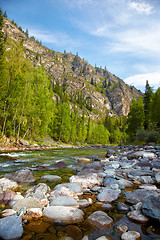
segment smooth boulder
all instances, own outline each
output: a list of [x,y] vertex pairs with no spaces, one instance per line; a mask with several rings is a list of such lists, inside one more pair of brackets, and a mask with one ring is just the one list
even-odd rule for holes
[[10,239],[18,239],[22,236],[23,232],[22,221],[21,217],[15,215],[11,215],[13,216],[10,216],[3,218],[0,219],[0,237],[3,239],[9,240]]
[[45,219],[49,221],[53,221],[54,222],[56,220],[60,220],[62,223],[67,224],[79,223],[80,222],[83,220],[83,216],[84,214],[82,210],[73,207],[61,206],[51,206],[44,208],[43,212],[44,216]]
[[17,182],[20,183],[31,183],[36,181],[36,180],[31,170],[27,169],[22,169],[17,171],[13,173],[11,173],[5,174],[5,177],[12,180]]
[[89,224],[93,225],[100,228],[110,227],[113,223],[113,219],[106,214],[105,212],[101,211],[97,211],[93,213],[88,217],[88,219],[87,220]]
[[157,197],[153,195],[149,197],[148,197],[146,201],[144,203],[142,207],[142,212],[147,216],[154,219],[159,221],[160,223],[160,196],[157,196]]

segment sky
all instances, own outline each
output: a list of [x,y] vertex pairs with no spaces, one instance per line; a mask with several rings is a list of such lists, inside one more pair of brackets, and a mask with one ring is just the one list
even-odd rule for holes
[[44,0],[0,0],[0,6],[3,12],[6,11],[9,19],[15,21],[24,31],[28,28],[29,36],[33,36],[49,48],[63,53],[64,51],[76,54],[88,61],[88,63],[94,66],[105,68],[109,71],[125,81],[128,84],[144,91],[147,79],[155,91],[160,85],[160,0]]

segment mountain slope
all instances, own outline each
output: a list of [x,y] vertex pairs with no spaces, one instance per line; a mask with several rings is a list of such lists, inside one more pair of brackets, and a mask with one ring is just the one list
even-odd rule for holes
[[30,59],[34,65],[39,66],[43,66],[51,77],[51,81],[55,87],[56,83],[57,84],[64,87],[66,94],[70,97],[71,105],[75,103],[71,99],[78,101],[78,96],[84,99],[86,104],[92,105],[93,113],[90,108],[89,106],[87,112],[89,116],[104,116],[107,111],[109,115],[120,116],[127,115],[129,111],[129,107],[133,98],[137,98],[143,94],[135,88],[131,87],[124,83],[124,81],[114,75],[107,70],[95,67],[92,66],[82,59],[77,55],[76,56],[70,53],[63,53],[56,52],[38,43],[33,37],[29,38],[14,24],[9,20],[4,18],[4,27],[3,29],[7,36],[11,38],[17,42],[21,42],[23,46],[24,52],[26,58]]

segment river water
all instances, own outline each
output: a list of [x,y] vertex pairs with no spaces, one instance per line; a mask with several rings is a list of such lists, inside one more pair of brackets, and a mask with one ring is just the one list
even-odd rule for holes
[[[86,157],[91,159],[95,155],[101,158],[105,158],[107,150],[106,148],[71,148],[69,149],[57,149],[38,151],[30,151],[16,152],[0,153],[0,177],[2,177],[5,173],[14,172],[23,168],[27,168],[33,171],[34,176],[37,180],[37,183],[41,182],[40,177],[44,175],[52,174],[60,176],[62,179],[59,183],[46,183],[52,189],[56,184],[65,182],[69,182],[69,177],[75,174],[81,168],[87,163],[78,162],[77,159],[81,157]],[[83,198],[91,197],[93,201],[92,205],[84,209],[85,217],[84,222],[78,225],[74,225],[78,228],[75,229],[72,225],[67,232],[67,236],[72,236],[75,240],[82,239],[78,237],[77,229],[79,229],[82,236],[87,235],[89,238],[89,240],[93,240],[103,235],[107,235],[116,240],[120,239],[120,235],[116,231],[116,227],[121,224],[123,224],[127,226],[129,230],[138,231],[141,235],[142,240],[156,239],[160,238],[160,226],[155,225],[151,223],[147,225],[138,224],[133,222],[129,221],[125,214],[119,214],[116,206],[118,201],[125,202],[123,191],[118,200],[112,203],[113,209],[105,212],[114,220],[114,226],[106,229],[102,229],[92,228],[87,224],[86,220],[89,215],[95,211],[102,209],[96,202],[96,194],[92,195],[89,193],[84,194]],[[37,223],[33,222],[29,223],[28,225],[24,225],[24,233],[21,239],[25,240],[34,239],[59,239],[64,236],[66,236],[66,227],[57,227],[52,224],[46,230],[42,231],[37,231],[38,227],[43,228],[44,221],[42,219],[40,224],[39,220]],[[55,168],[54,164],[59,161],[63,161],[67,166],[66,168],[60,169]],[[32,186],[23,184],[19,190],[23,193]],[[4,210],[4,206],[0,206],[0,211]],[[74,231],[76,236],[73,237]]]

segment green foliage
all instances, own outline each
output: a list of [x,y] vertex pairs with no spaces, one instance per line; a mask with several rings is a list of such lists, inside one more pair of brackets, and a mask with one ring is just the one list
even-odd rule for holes
[[146,81],[146,84],[144,98],[143,100],[144,104],[144,117],[145,115],[144,122],[144,128],[147,129],[148,129],[149,125],[150,117],[150,105],[153,93],[153,91],[151,87],[149,85],[148,81]]
[[133,139],[138,128],[139,128],[143,127],[144,121],[144,106],[143,102],[141,98],[140,98],[137,100],[133,99],[132,102],[131,106],[130,107],[130,111],[128,115],[127,121],[128,125],[127,132],[132,140],[133,140]]
[[158,88],[156,92],[155,94],[154,92],[150,105],[150,110],[151,122],[155,123],[158,128],[160,128],[160,88]]
[[137,130],[135,137],[135,141],[142,141],[147,143],[152,142],[158,142],[160,138],[160,131],[156,130],[146,130],[143,128],[141,128]]

